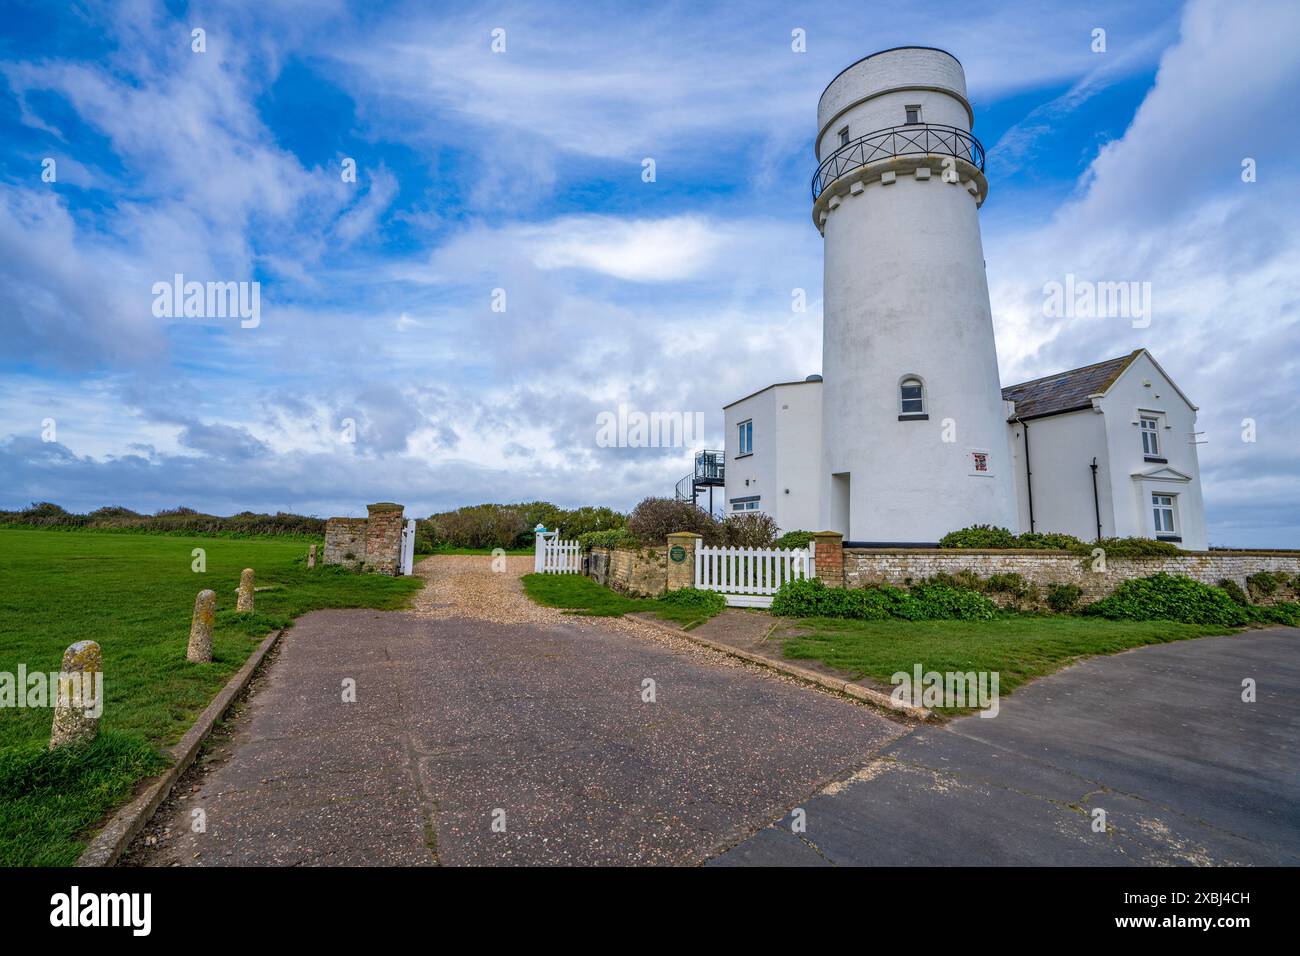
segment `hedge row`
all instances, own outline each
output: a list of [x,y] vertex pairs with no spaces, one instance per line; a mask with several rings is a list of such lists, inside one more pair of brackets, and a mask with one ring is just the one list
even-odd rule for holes
[[[930,578],[906,589],[889,586],[875,586],[861,589],[829,588],[819,579],[795,580],[783,585],[774,598],[770,612],[778,616],[845,618],[867,620],[901,619],[908,620],[989,620],[1001,613],[995,604],[973,587],[962,587],[951,577]],[[1183,576],[1160,574],[1124,582],[1108,597],[1082,608],[1083,615],[1142,621],[1163,620],[1237,627],[1255,624],[1300,625],[1300,603],[1284,602],[1264,607],[1240,603],[1222,587],[1207,585]],[[1047,586],[1047,604],[1060,614],[1074,612],[1081,594],[1077,585],[1057,584]],[[986,580],[984,590],[990,591],[1012,586],[1015,582],[999,581],[992,588]]]

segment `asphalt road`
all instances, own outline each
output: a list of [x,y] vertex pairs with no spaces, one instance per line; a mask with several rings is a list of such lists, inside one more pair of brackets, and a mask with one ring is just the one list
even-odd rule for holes
[[[1300,629],[1272,629],[1154,646],[1087,661],[1015,690],[993,720],[972,716],[939,728],[925,727],[892,742],[849,779],[802,803],[804,832],[794,833],[790,813],[714,860],[713,865],[1057,865],[1300,864]],[[1256,703],[1241,700],[1245,677],[1256,681]],[[1103,832],[1094,830],[1097,808],[1105,812]]]
[[[732,845],[841,773],[858,765],[907,728],[865,708],[777,677],[630,622],[501,623],[460,617],[340,610],[306,614],[285,634],[275,660],[264,669],[242,712],[137,840],[125,863],[139,865],[695,864]],[[342,701],[346,679],[355,680],[356,703]],[[654,680],[654,703],[642,700],[645,680]]]

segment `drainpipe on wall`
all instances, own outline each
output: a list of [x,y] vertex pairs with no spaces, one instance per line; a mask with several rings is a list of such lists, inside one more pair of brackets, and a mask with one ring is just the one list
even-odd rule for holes
[[1099,504],[1098,484],[1097,479],[1098,467],[1097,458],[1094,457],[1091,464],[1092,480],[1094,496],[1094,505],[1097,533],[1097,541],[1102,540],[1102,525]]
[[1021,425],[1023,431],[1026,472],[1026,480],[1030,533],[1034,533],[1035,525],[1032,495],[1032,471],[1030,466],[1028,425],[1022,419],[1016,418],[1017,423]]

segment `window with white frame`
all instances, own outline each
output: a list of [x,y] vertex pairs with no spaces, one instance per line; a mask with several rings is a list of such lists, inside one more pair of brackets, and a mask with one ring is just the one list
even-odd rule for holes
[[905,107],[905,123],[909,125],[921,124],[921,105],[911,105]]
[[1155,534],[1166,534],[1171,535],[1176,533],[1174,495],[1152,493],[1152,502]]
[[1145,457],[1158,457],[1160,453],[1159,431],[1160,423],[1157,417],[1142,415],[1140,419],[1140,426],[1143,452]]
[[900,414],[906,415],[921,414],[925,413],[924,402],[923,385],[919,379],[912,377],[904,379],[900,384]]
[[752,454],[753,449],[752,442],[752,420],[748,420],[738,424],[738,455],[745,455]]
[[757,511],[760,507],[761,496],[755,496],[750,498],[732,499],[731,504],[733,512]]
[[846,146],[849,142],[849,127],[845,126],[838,132],[840,146]]

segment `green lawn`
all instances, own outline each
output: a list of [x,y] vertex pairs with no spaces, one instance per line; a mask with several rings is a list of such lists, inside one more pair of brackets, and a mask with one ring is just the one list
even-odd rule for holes
[[[0,865],[65,865],[74,862],[83,845],[77,838],[130,795],[136,782],[166,766],[158,748],[176,741],[266,634],[309,610],[332,607],[399,608],[422,585],[419,579],[352,574],[333,567],[306,571],[304,539],[189,537],[81,532],[0,529],[0,671],[58,671],[64,648],[77,640],[94,639],[103,650],[105,703],[99,740],[76,754],[47,752],[51,709],[0,709]],[[218,610],[212,664],[192,665],[184,660],[195,594],[206,587],[216,591]],[[236,586],[243,567],[255,568],[257,586],[274,585],[275,589],[256,593],[257,613],[243,616],[234,612]],[[206,573],[191,571],[193,548],[206,550]]]
[[820,618],[790,620],[786,628],[808,629],[806,634],[779,632],[784,657],[817,661],[851,674],[854,679],[871,678],[887,689],[892,675],[900,671],[912,672],[918,662],[926,672],[998,672],[1001,695],[1030,680],[1057,670],[1080,657],[1112,653],[1139,646],[1234,632],[1232,628],[1161,621],[1139,622],[1063,616],[1010,616],[988,621],[866,621]]
[[522,581],[525,593],[534,601],[545,606],[560,608],[575,614],[594,616],[620,616],[628,613],[647,612],[676,623],[688,629],[714,616],[716,610],[680,606],[657,599],[628,597],[578,574],[534,574],[523,575]]

